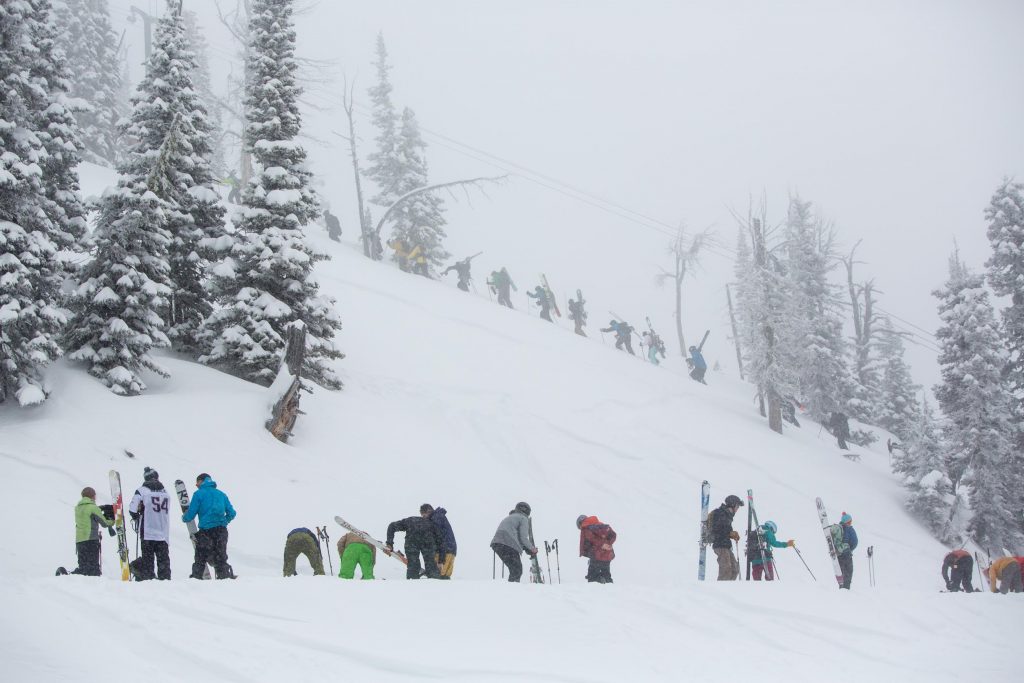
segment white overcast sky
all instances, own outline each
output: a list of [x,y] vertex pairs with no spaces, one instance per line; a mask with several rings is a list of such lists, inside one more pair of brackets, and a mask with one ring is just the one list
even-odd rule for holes
[[[311,164],[349,235],[355,230],[354,191],[346,143],[330,134],[346,125],[339,103],[341,74],[357,78],[357,99],[365,104],[376,32],[383,30],[391,56],[395,102],[413,108],[424,128],[553,178],[653,219],[628,219],[569,196],[516,175],[504,186],[449,206],[449,248],[456,255],[485,251],[474,263],[479,284],[488,270],[506,264],[522,289],[544,271],[562,300],[579,286],[592,304],[591,323],[606,323],[610,309],[638,323],[649,314],[667,341],[672,339],[672,296],[652,284],[670,228],[682,221],[694,230],[713,226],[723,247],[705,256],[703,273],[687,287],[684,321],[691,338],[710,328],[709,354],[732,370],[724,287],[729,278],[737,225],[730,212],[745,213],[750,199],[766,195],[770,220],[784,218],[788,195],[797,192],[833,221],[846,248],[862,238],[860,277],[876,279],[884,309],[929,331],[938,325],[931,290],[940,285],[955,238],[970,265],[981,268],[988,251],[982,212],[1003,175],[1024,178],[1024,7],[1020,0],[876,2],[679,2],[379,0],[362,3],[319,0],[298,17],[299,55],[332,61],[333,82],[317,86],[306,97],[322,109],[305,112]],[[426,136],[433,180],[504,172],[435,135]],[[216,80],[223,80],[232,46],[216,19],[214,0],[184,0],[208,29]],[[917,381],[929,385],[939,379],[933,351],[911,345],[909,355]],[[109,0],[119,27],[127,28],[131,54],[141,59],[141,26],[123,23],[130,0]],[[366,115],[358,119],[363,157],[371,149],[373,133]],[[134,4],[156,12],[163,3],[146,0]]]

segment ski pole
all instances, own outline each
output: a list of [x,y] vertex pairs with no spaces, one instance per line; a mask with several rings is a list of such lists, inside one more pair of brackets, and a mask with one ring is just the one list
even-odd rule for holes
[[552,543],[552,548],[554,549],[556,556],[556,563],[558,583],[561,583],[560,571],[559,548],[558,539],[555,539]]
[[869,568],[869,576],[870,584],[873,588],[875,585],[875,578],[873,560],[873,546],[869,546],[867,549],[868,562]]
[[734,541],[736,549],[735,561],[737,570],[736,571],[736,575],[733,580],[740,580],[740,573],[738,569],[738,563],[739,551],[738,540]]
[[496,580],[496,555],[497,554],[492,551],[492,580]]
[[794,544],[793,548],[796,552],[799,558],[804,565],[807,570],[811,575],[816,582],[816,577],[810,569],[806,562],[802,556],[802,554],[799,550]]
[[318,543],[321,538],[324,542],[327,557],[331,574],[333,577],[333,566],[331,558],[330,545],[330,541],[326,526],[322,527],[317,526]]
[[549,584],[553,583],[552,582],[552,578],[550,564],[550,558],[551,546],[548,541],[545,540],[544,544],[545,544],[546,557],[547,569],[549,577]]

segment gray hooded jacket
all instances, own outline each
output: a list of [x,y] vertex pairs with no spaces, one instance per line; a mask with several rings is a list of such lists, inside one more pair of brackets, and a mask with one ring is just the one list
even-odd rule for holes
[[536,553],[536,549],[530,539],[529,520],[525,514],[516,511],[506,517],[499,525],[491,543],[499,543],[520,552],[526,550]]

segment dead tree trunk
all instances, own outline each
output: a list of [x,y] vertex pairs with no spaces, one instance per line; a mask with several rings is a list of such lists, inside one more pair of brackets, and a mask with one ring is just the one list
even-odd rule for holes
[[[299,321],[292,324],[288,330],[288,340],[284,360],[278,376],[286,371],[292,378],[285,391],[273,406],[271,418],[264,424],[274,437],[285,443],[291,435],[298,416],[303,413],[300,409],[300,398],[303,388],[301,380],[301,370],[303,365],[306,345],[305,340],[306,333],[305,326]],[[279,382],[275,381],[274,386],[280,386]]]
[[383,257],[375,247],[379,242],[372,237],[370,227],[370,216],[364,204],[364,197],[361,184],[361,173],[358,156],[353,114],[354,102],[353,92],[349,88],[346,80],[343,96],[343,107],[347,116],[349,136],[338,136],[348,140],[354,173],[361,239],[365,256],[374,260],[379,260]]

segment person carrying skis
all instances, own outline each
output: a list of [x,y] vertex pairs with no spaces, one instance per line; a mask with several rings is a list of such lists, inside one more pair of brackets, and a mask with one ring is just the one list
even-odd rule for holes
[[647,355],[649,362],[655,365],[660,365],[658,358],[659,352],[663,359],[665,356],[664,345],[658,335],[652,330],[647,330],[642,335],[643,341],[647,348]]
[[600,329],[601,332],[614,332],[616,336],[615,348],[619,350],[627,350],[631,355],[635,355],[631,345],[631,341],[633,329],[628,323],[619,321],[612,319],[609,323],[609,327]]
[[296,562],[299,555],[305,556],[313,570],[315,576],[325,575],[322,555],[318,538],[311,529],[304,527],[294,529],[287,534],[284,550],[283,577],[297,576]]
[[841,515],[839,526],[842,533],[838,543],[834,537],[833,541],[836,548],[839,564],[843,574],[843,584],[841,588],[849,589],[852,581],[853,567],[852,554],[858,544],[858,537],[852,525],[852,517],[844,511]]
[[421,507],[421,512],[426,511],[427,517],[436,528],[440,542],[435,560],[438,567],[441,579],[448,580],[452,577],[457,548],[454,532],[447,518],[447,511],[444,507],[435,508],[427,503]]
[[154,579],[167,580],[171,578],[169,555],[169,536],[170,524],[169,517],[170,497],[160,481],[158,472],[148,467],[144,467],[144,483],[137,489],[128,506],[128,510],[137,532],[141,532],[141,556],[130,564],[130,570],[138,581]]
[[582,296],[581,290],[577,290],[577,300],[568,299],[568,316],[574,323],[576,335],[587,336],[583,330],[586,324],[587,315],[584,307],[586,303]]
[[999,592],[1004,595],[1010,592],[1017,593],[1024,592],[1024,581],[1022,581],[1022,564],[1024,558],[1010,557],[996,558],[988,569],[991,593],[997,592],[997,579],[999,583]]
[[970,553],[962,548],[952,551],[945,556],[942,565],[941,572],[947,591],[954,592],[963,591],[969,593],[974,592],[972,584],[973,565],[974,563]]
[[90,576],[101,576],[100,558],[101,540],[100,527],[108,527],[113,535],[114,516],[112,507],[107,505],[105,510],[96,504],[96,491],[88,486],[81,490],[81,499],[75,507],[76,551],[78,566],[71,574]]
[[422,568],[428,578],[439,579],[440,575],[436,560],[438,549],[443,542],[437,528],[429,519],[429,504],[425,504],[420,507],[420,516],[407,518],[393,522],[388,526],[386,534],[386,553],[390,555],[393,550],[395,533],[401,531],[405,533],[404,551],[407,559],[407,579],[419,579],[421,575],[420,557],[422,554]]
[[827,426],[829,430],[837,439],[838,447],[843,450],[848,450],[848,446],[847,441],[850,437],[850,429],[847,416],[842,411],[836,411],[831,414],[830,420]]
[[492,271],[490,278],[487,283],[491,290],[497,295],[498,303],[509,308],[514,308],[511,301],[510,294],[510,288],[513,292],[518,290],[504,266],[500,271]]
[[196,480],[197,491],[192,498],[188,509],[182,516],[182,521],[187,523],[198,517],[198,530],[195,537],[195,555],[190,578],[202,580],[205,564],[212,564],[217,579],[236,579],[232,568],[228,563],[227,545],[229,536],[227,527],[237,514],[227,495],[218,489],[216,483],[208,473],[201,473]]
[[368,543],[362,536],[350,531],[337,541],[337,545],[340,561],[339,579],[354,579],[355,567],[359,565],[362,580],[374,580],[373,570],[376,558],[376,547]]
[[796,544],[792,539],[782,543],[776,539],[777,525],[770,520],[761,525],[761,532],[765,542],[765,546],[762,550],[759,546],[758,534],[756,530],[749,532],[747,543],[747,555],[751,560],[754,581],[761,581],[763,576],[765,581],[773,581],[775,577],[775,568],[772,549],[792,547]]
[[738,561],[732,550],[732,541],[739,541],[739,533],[732,528],[733,519],[739,507],[745,506],[743,502],[737,495],[728,495],[722,505],[711,513],[709,524],[712,546],[717,558],[719,568],[718,581],[732,581],[737,579],[739,575],[739,566]]
[[519,582],[522,574],[523,568],[520,556],[524,550],[531,558],[537,556],[538,550],[530,540],[529,519],[531,508],[526,502],[519,502],[509,514],[499,525],[490,545],[492,550],[509,570],[508,582]]
[[550,322],[553,322],[550,313],[551,303],[548,291],[543,285],[537,285],[533,292],[527,291],[527,296],[532,298],[537,299],[536,305],[540,306],[540,317]]
[[471,259],[474,257],[468,257],[462,260],[457,261],[452,265],[446,268],[441,275],[443,276],[454,270],[457,274],[458,280],[457,287],[464,292],[470,292],[471,274]]
[[692,369],[689,374],[692,379],[706,385],[705,376],[707,369],[707,363],[702,354],[701,349],[693,345],[689,347],[690,356],[689,363]]
[[334,241],[339,241],[342,234],[342,230],[340,222],[336,216],[330,212],[329,208],[324,208],[324,219],[329,238]]
[[596,516],[580,515],[576,521],[576,525],[580,532],[580,556],[588,558],[588,569],[586,577],[587,582],[606,583],[613,583],[610,571],[610,563],[615,557],[613,546],[617,537],[615,531],[608,525],[601,522]]

